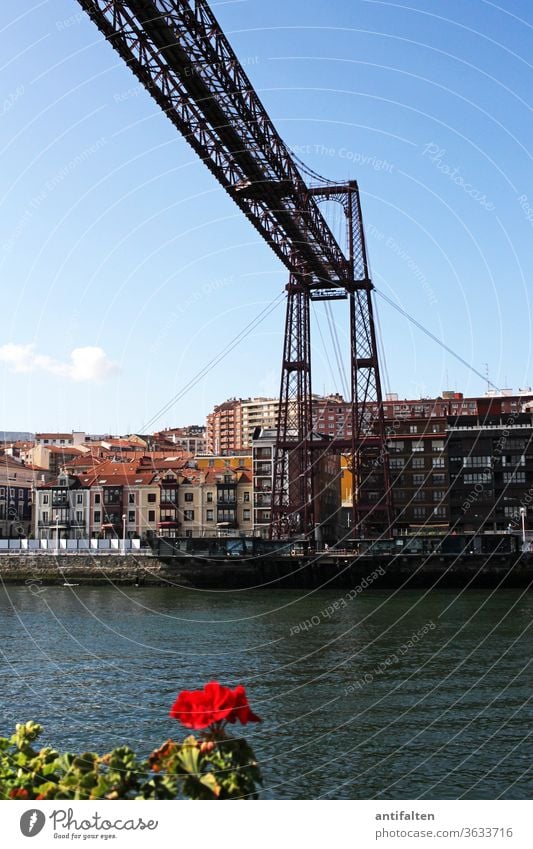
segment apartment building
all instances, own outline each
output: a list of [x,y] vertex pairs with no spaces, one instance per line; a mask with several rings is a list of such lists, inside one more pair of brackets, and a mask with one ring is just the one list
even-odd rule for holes
[[276,429],[278,425],[279,409],[279,403],[278,399],[260,397],[242,401],[242,437],[241,441],[243,449],[251,449],[255,430],[259,427],[265,429]]
[[450,518],[448,494],[449,488],[446,418],[432,417],[413,420],[392,420],[386,422],[387,442],[395,524],[398,530],[446,531],[449,526]]
[[173,445],[195,456],[207,453],[207,436],[206,427],[195,425],[176,428],[168,428],[160,432],[154,433],[154,439],[163,441],[168,445]]
[[[524,411],[528,405],[533,405],[533,390],[527,387],[514,394],[511,390],[489,391],[484,396],[466,397],[460,392],[445,391],[438,398],[402,399],[396,394],[387,394],[383,403],[384,417],[392,421],[414,418],[424,419],[464,415],[480,416],[513,414]],[[274,429],[278,426],[279,403],[277,398],[249,398],[245,399],[231,399],[215,408],[207,419],[207,450],[211,453],[229,454],[235,450],[250,449],[255,428]],[[313,396],[313,427],[319,433],[338,439],[350,439],[353,431],[352,404],[337,393],[324,396]],[[376,404],[368,404],[368,412],[371,417],[377,411]]]
[[36,444],[26,455],[30,464],[43,468],[49,472],[52,476],[57,476],[62,468],[73,460],[88,452],[85,447],[69,445],[61,446],[54,445]]
[[[316,455],[313,461],[314,467],[314,513],[316,542],[334,544],[338,540],[341,527],[341,487],[342,473],[340,456],[333,452],[323,451]],[[252,448],[254,532],[257,536],[268,537],[272,516],[272,504],[274,477],[275,449],[277,434],[277,429],[257,428],[254,434]],[[293,481],[285,481],[285,488],[289,491]]]
[[229,454],[236,450],[242,449],[242,400],[233,398],[215,407],[213,411],[207,417],[207,451],[215,454]]
[[87,439],[87,436],[85,432],[79,432],[73,431],[70,433],[35,433],[35,445],[54,446],[58,447],[77,446],[84,445]]
[[62,473],[54,480],[49,483],[36,484],[34,492],[33,532],[35,539],[46,539],[58,541],[60,539],[84,539],[90,536],[90,490],[88,485],[84,485],[79,477]]
[[201,537],[227,535],[233,536],[241,534],[249,536],[253,533],[252,486],[251,470],[244,467],[232,468],[228,466],[224,469],[184,470],[177,477],[177,508],[175,512],[175,520],[172,524],[165,522],[161,524],[161,536]]
[[493,416],[463,417],[449,418],[447,422],[448,442],[447,446],[450,478],[450,491],[449,495],[451,527],[458,532],[497,531],[521,530],[523,521],[526,529],[533,530],[533,417],[531,413]]
[[15,461],[12,457],[4,455],[0,459],[0,537],[7,538],[16,538],[28,535],[31,529],[32,494],[33,487],[34,471],[26,467],[23,463]]
[[414,400],[405,399],[401,400],[397,394],[387,394],[383,403],[384,415],[386,419],[426,418],[435,417],[504,415],[522,412],[525,406],[533,401],[533,391],[530,387],[514,393],[509,389],[499,390],[489,390],[482,396],[465,397],[461,392],[444,391],[438,398],[425,398]]

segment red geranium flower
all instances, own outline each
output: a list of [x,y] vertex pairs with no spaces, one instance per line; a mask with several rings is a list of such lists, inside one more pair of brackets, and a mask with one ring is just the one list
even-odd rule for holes
[[28,799],[28,791],[23,788],[17,788],[19,789],[14,789],[10,791],[9,798],[12,799],[24,799],[24,800]]
[[244,688],[240,685],[233,690],[216,682],[209,682],[201,691],[182,691],[170,711],[170,716],[176,719],[187,728],[200,729],[225,721],[233,723],[237,720],[244,724],[261,720],[250,710]]
[[233,691],[234,701],[234,708],[230,717],[228,717],[228,721],[233,723],[237,720],[244,725],[250,722],[259,722],[262,720],[250,710],[246,694],[245,689],[242,685],[238,685]]

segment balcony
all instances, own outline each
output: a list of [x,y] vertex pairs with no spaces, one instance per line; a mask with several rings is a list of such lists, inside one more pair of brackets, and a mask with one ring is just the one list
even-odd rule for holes
[[48,529],[46,528],[53,530],[56,526],[60,529],[81,529],[85,528],[85,521],[80,521],[74,520],[68,519],[70,520],[60,520],[56,522],[56,520],[40,521],[38,523],[38,528]]
[[122,527],[122,516],[113,514],[106,515],[104,514],[102,521],[102,527],[113,527],[115,528]]

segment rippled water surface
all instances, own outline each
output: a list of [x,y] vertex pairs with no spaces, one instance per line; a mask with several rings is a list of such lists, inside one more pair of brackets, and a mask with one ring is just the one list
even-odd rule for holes
[[45,726],[44,741],[62,748],[106,750],[124,740],[144,753],[181,730],[167,713],[179,689],[198,687],[213,679],[246,686],[252,707],[265,719],[261,726],[251,726],[248,736],[263,766],[266,797],[303,798],[530,798],[533,792],[531,727],[533,595],[517,591],[408,591],[397,593],[369,589],[350,602],[338,591],[320,591],[305,595],[298,591],[212,592],[177,589],[50,587],[51,588],[6,587],[0,591],[1,732],[7,732],[15,722],[32,718]]

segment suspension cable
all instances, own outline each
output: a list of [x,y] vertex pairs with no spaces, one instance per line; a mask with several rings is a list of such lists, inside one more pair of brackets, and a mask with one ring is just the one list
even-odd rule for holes
[[285,289],[271,302],[236,336],[214,357],[183,386],[167,403],[144,424],[141,432],[145,432],[163,415],[176,403],[180,400],[204,377],[217,365],[241,342],[269,316],[279,305],[284,300],[285,294]]
[[374,291],[391,306],[406,318],[429,338],[440,346],[462,364],[498,392],[499,388],[467,361],[460,355],[441,340],[419,322],[405,310],[398,305],[390,298],[381,291],[375,288]]

